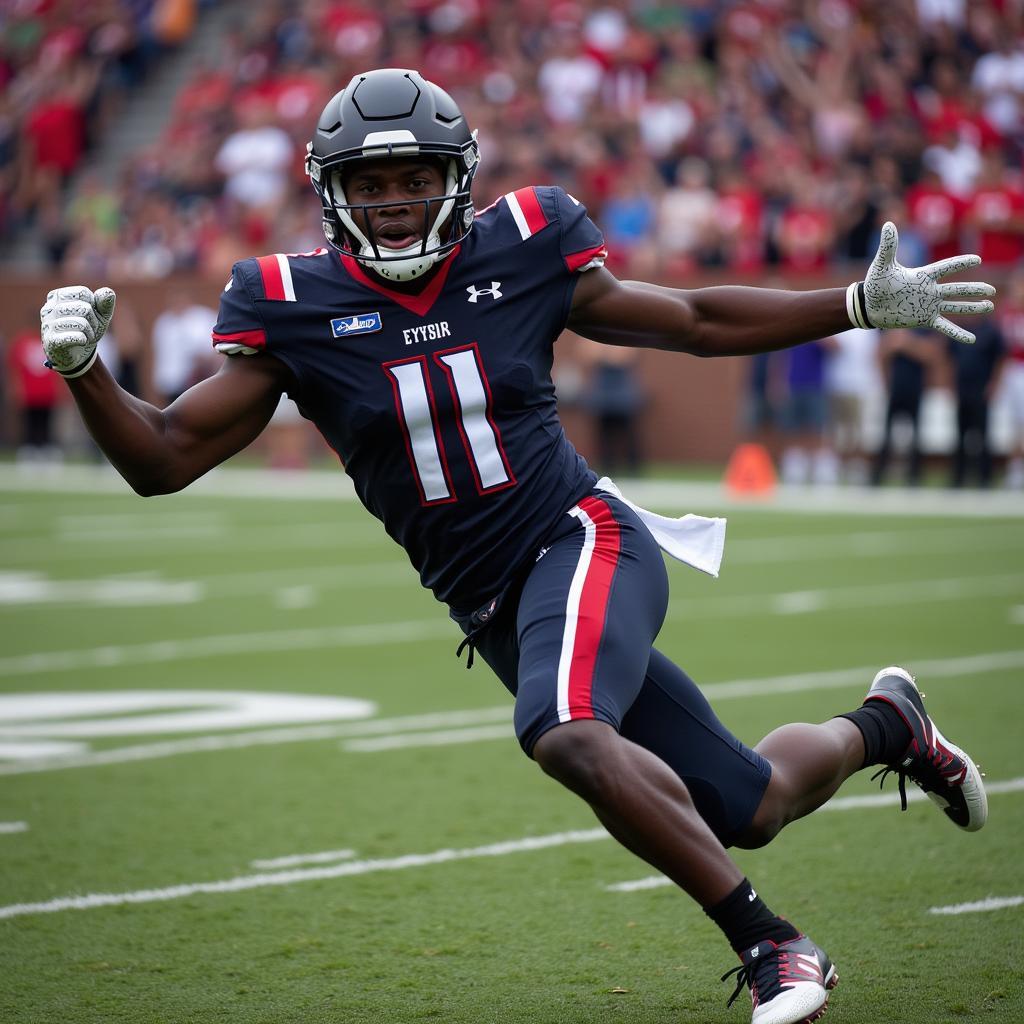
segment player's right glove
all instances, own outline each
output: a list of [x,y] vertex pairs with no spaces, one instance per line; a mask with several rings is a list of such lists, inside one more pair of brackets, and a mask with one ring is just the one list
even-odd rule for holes
[[97,345],[108,328],[113,315],[116,297],[111,288],[101,288],[94,293],[86,286],[71,286],[51,290],[40,312],[42,345],[46,355],[46,365],[68,379],[79,377],[91,368],[97,357]]
[[939,284],[938,279],[948,274],[957,273],[980,264],[982,259],[976,255],[962,255],[941,260],[921,268],[905,268],[896,259],[898,231],[892,222],[886,222],[882,228],[879,249],[870,266],[864,281],[851,284],[846,292],[847,312],[853,325],[862,328],[892,328],[931,327],[962,343],[973,343],[976,336],[947,319],[945,315],[972,315],[990,313],[994,305],[986,298],[995,294],[995,287],[983,282],[962,282]]

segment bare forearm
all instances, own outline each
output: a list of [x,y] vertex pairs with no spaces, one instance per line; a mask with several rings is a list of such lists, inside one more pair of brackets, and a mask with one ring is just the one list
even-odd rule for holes
[[143,494],[150,494],[159,489],[159,481],[167,476],[170,463],[170,447],[167,441],[165,417],[161,410],[133,396],[119,387],[103,364],[98,360],[89,372],[79,378],[68,381],[69,388],[88,431],[111,463],[135,490]]
[[[681,322],[661,339],[653,340],[654,347],[687,352],[703,356],[747,355],[784,348],[849,330],[851,326],[845,303],[845,288],[836,288],[802,292],[741,286],[716,286],[676,294],[673,298],[685,300],[693,312],[690,323]],[[672,290],[631,282],[631,286],[664,293]]]

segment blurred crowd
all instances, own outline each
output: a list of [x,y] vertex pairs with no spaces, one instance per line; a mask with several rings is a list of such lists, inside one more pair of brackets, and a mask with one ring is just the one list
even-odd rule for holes
[[[302,171],[305,146],[322,105],[356,73],[378,65],[416,68],[451,92],[479,132],[483,159],[474,189],[478,208],[527,183],[559,183],[585,203],[608,237],[611,268],[620,275],[684,283],[695,274],[808,284],[871,258],[883,220],[899,223],[901,261],[913,266],[968,250],[982,254],[988,276],[1002,283],[1024,260],[1024,14],[1017,0],[393,0],[94,0],[8,0],[0,18],[0,234],[30,229],[43,239],[50,264],[67,280],[159,280],[179,272],[225,279],[234,260],[259,253],[307,251],[323,244],[319,206]],[[752,368],[748,416],[771,404],[783,474],[792,479],[835,478],[847,445],[855,475],[882,480],[909,400],[875,410],[884,432],[867,442],[849,437],[863,419],[832,378],[866,379],[868,362],[889,397],[923,374],[906,368],[916,341],[904,332],[858,345],[851,335]],[[123,368],[127,387],[163,403],[205,371],[208,310],[173,292],[158,326],[143,335],[126,309],[107,357]],[[89,171],[87,158],[113,131],[132,91],[145,85],[160,58],[204,31],[203,8],[227,15],[215,62],[191,66],[185,87],[165,99],[157,141],[130,156],[113,179]],[[589,369],[597,383],[588,405],[598,419],[603,461],[640,464],[631,422],[644,404],[628,367],[601,358]],[[991,327],[1004,341],[985,376],[986,407],[998,387],[1018,395],[1017,433],[1024,439],[1024,287],[1003,298]],[[982,371],[949,363],[943,374],[948,385]],[[174,353],[161,336],[202,338]],[[910,444],[907,477],[915,477],[915,429]]]
[[[1020,178],[1024,132],[1024,61],[1020,5],[1011,0],[594,0],[274,0],[241,5],[213,66],[199,67],[174,101],[158,143],[134,155],[116,182],[86,177],[68,192],[58,216],[39,197],[75,171],[93,125],[108,128],[117,111],[93,118],[98,99],[132,86],[148,60],[140,25],[153,26],[153,0],[119,0],[76,5],[58,0],[21,0],[5,26],[6,164],[33,168],[0,189],[21,221],[37,217],[56,266],[106,277],[158,277],[177,270],[225,274],[233,260],[255,252],[304,251],[322,243],[318,209],[301,170],[305,143],[323,103],[355,73],[374,66],[414,66],[452,92],[480,133],[483,159],[475,190],[479,207],[525,183],[559,182],[585,203],[609,236],[613,270],[675,278],[701,267],[811,275],[870,257],[882,219],[900,223],[903,261],[927,260],[971,248],[991,264],[1010,265],[1024,253],[1024,184]],[[42,163],[54,170],[45,184],[36,172]]]
[[9,0],[0,7],[0,236],[11,236],[20,229],[36,230],[49,244],[51,261],[59,264],[69,239],[90,221],[101,223],[109,234],[115,232],[120,222],[115,191],[84,188],[73,199],[69,187],[89,150],[100,145],[133,90],[142,84],[163,55],[186,41],[196,25],[197,0],[23,0]]

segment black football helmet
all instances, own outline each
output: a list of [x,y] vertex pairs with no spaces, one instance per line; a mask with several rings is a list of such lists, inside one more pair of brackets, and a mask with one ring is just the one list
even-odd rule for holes
[[[325,107],[307,149],[306,170],[322,203],[324,232],[329,243],[339,251],[356,258],[386,278],[402,282],[420,276],[467,235],[473,224],[471,185],[479,163],[479,146],[458,106],[448,94],[413,70],[387,68],[356,75]],[[398,251],[380,247],[367,217],[355,215],[397,203],[349,204],[343,189],[342,173],[346,164],[358,160],[393,156],[404,157],[418,155],[440,157],[445,167],[445,194],[401,204],[422,206],[424,228],[420,240]]]

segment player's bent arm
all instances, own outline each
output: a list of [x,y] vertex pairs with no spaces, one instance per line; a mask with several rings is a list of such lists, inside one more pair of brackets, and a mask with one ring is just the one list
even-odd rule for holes
[[675,289],[642,282],[620,281],[603,268],[586,272],[578,283],[568,324],[571,330],[597,341],[619,345],[657,348],[706,356],[741,355],[775,350],[843,331],[851,327],[843,288],[800,292],[739,286],[720,286],[690,290]]
[[218,373],[192,387],[163,411],[123,391],[99,360],[83,375],[67,382],[89,432],[110,461],[137,493],[147,496],[174,492],[184,487],[252,442],[269,422],[287,382],[285,367],[269,355],[229,357]]

